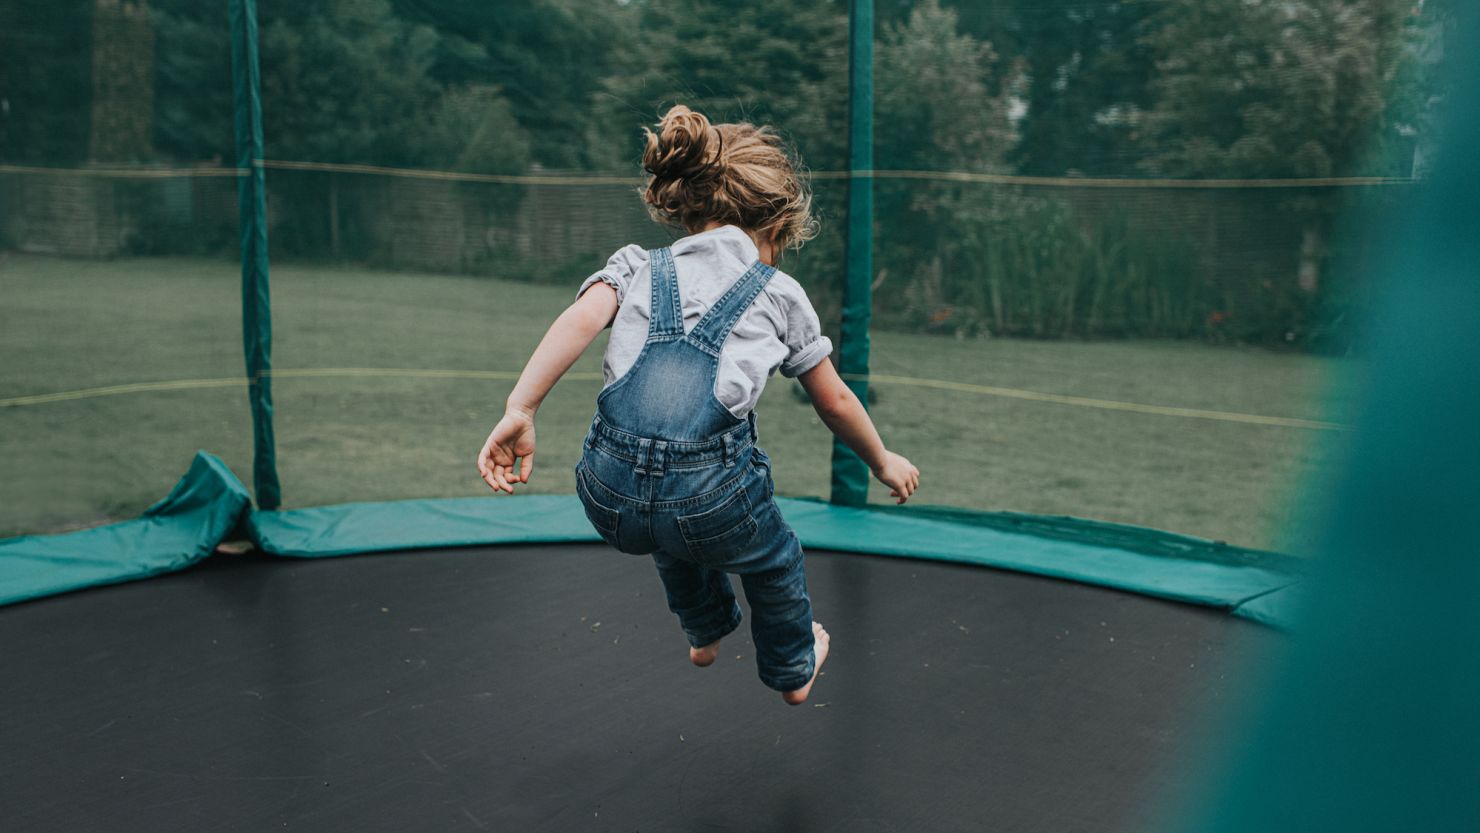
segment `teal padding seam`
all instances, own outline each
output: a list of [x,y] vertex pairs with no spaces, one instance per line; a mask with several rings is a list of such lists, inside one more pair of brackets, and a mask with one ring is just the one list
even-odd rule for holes
[[[221,541],[243,526],[261,551],[285,557],[312,558],[419,549],[526,543],[598,542],[574,496],[485,497],[357,503],[271,512],[250,510],[246,489],[219,459],[202,451],[169,496],[136,520],[80,532],[0,540],[0,605],[182,569],[208,556]],[[813,500],[779,498],[778,505],[806,548],[943,561],[1021,572],[1097,585],[1169,600],[1225,609],[1239,616],[1279,627],[1289,622],[1298,574],[1292,559],[1148,529],[1074,519],[938,508],[844,507]]]

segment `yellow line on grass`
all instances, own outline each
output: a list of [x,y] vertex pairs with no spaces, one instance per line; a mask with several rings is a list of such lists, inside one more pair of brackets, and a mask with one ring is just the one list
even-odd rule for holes
[[17,407],[135,393],[239,387],[247,386],[246,378],[208,378],[122,384],[43,394],[0,399],[0,407]]
[[[520,374],[512,371],[492,371],[404,368],[306,368],[300,369],[273,370],[270,375],[275,378],[325,378],[329,377],[346,378],[389,377],[447,379],[491,380],[516,381]],[[603,378],[601,373],[576,371],[566,373],[563,378],[578,381],[598,381]]]
[[[1118,401],[926,378],[878,374],[866,376],[847,374],[845,378],[879,384],[905,386],[1117,411],[1248,424],[1318,430],[1345,430],[1348,426],[1332,422]],[[246,387],[248,379],[240,377],[173,380],[125,384],[0,399],[0,407],[16,407],[138,393]],[[347,378],[402,378],[512,381],[518,379],[518,372],[411,368],[300,368],[273,370],[269,376],[282,379]],[[571,372],[564,377],[577,381],[600,381],[603,375],[595,372]]]
[[1345,430],[1348,426],[1331,422],[1210,410],[1154,405],[1048,393],[1026,390],[931,379],[874,374],[866,376],[848,374],[844,377],[851,380],[866,380],[872,383],[895,384],[958,392],[1110,410],[1239,423],[1319,430]]
[[22,174],[105,179],[161,179],[187,177],[208,178],[228,178],[246,175],[250,169],[213,166],[161,166],[155,165],[133,166],[92,166],[80,168],[64,168],[0,164],[0,174]]
[[[4,398],[0,398],[0,407],[28,406],[128,394],[247,387],[249,381],[245,377],[173,380],[121,384],[42,394]],[[394,377],[486,380],[516,380],[519,374],[515,372],[400,368],[308,368],[275,370],[267,374],[274,378],[339,378]],[[592,372],[571,372],[564,377],[580,381],[601,380],[601,374]]]

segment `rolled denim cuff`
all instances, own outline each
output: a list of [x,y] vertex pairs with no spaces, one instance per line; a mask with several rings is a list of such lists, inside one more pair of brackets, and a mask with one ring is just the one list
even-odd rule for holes
[[816,669],[815,660],[815,651],[809,651],[804,662],[788,667],[776,669],[759,669],[759,675],[761,680],[767,687],[783,693],[797,690],[803,687],[812,680]]
[[720,640],[732,633],[738,628],[742,620],[741,610],[738,603],[733,603],[727,619],[717,626],[710,626],[708,622],[693,629],[685,627],[685,634],[693,648],[702,648]]

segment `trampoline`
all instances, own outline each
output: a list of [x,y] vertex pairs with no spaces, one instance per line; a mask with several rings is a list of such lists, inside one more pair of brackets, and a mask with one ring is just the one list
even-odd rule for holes
[[[1479,830],[1480,654],[1480,512],[1480,399],[1474,378],[1479,156],[1449,152],[1480,132],[1480,79],[1448,44],[1474,43],[1480,14],[1452,2],[891,3],[725,5],[712,3],[270,4],[259,27],[257,1],[114,3],[0,3],[0,460],[0,628],[0,833],[347,831],[1086,831],[1370,833]],[[543,493],[489,499],[467,463],[523,359],[583,276],[621,245],[666,243],[633,194],[640,178],[614,137],[680,100],[723,118],[774,122],[807,160],[824,229],[795,262],[846,379],[891,439],[933,478],[919,505],[894,507],[798,397],[762,398],[761,439],[777,459],[778,505],[804,544],[814,609],[835,640],[811,699],[793,708],[758,682],[746,627],[726,639],[714,667],[694,668],[650,563],[600,545],[567,481],[603,375],[594,350],[541,410]]]
[[1232,661],[1276,648],[1278,632],[1219,612],[1076,583],[961,565],[826,552],[809,553],[809,579],[820,617],[835,634],[834,650],[810,703],[791,709],[757,682],[745,628],[727,639],[715,667],[693,668],[650,565],[597,544],[431,550],[309,561],[221,555],[170,576],[0,608],[0,630],[10,670],[0,688],[0,710],[9,715],[3,764],[7,831],[260,830],[925,830],[1106,831],[1143,829],[1148,806],[1193,773],[1211,733],[1198,716],[1240,685]]

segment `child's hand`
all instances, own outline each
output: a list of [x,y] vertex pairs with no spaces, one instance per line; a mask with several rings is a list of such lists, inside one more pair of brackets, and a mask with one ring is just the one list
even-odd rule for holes
[[873,470],[873,475],[882,483],[891,489],[890,496],[897,498],[897,504],[903,504],[919,486],[920,472],[909,460],[898,454],[886,451],[884,462]]
[[[514,492],[513,483],[527,483],[532,473],[535,448],[535,431],[532,416],[510,410],[493,429],[478,456],[477,467],[482,477],[494,491]],[[520,463],[518,474],[514,472],[516,461]]]

